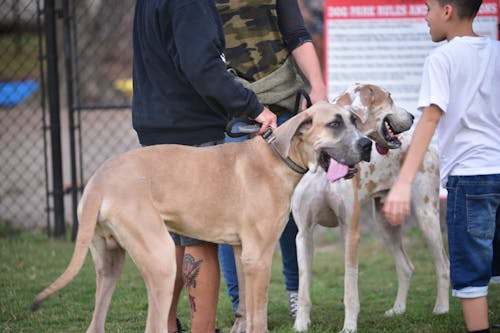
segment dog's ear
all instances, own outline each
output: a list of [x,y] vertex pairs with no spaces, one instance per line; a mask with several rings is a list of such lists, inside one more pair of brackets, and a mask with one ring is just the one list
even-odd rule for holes
[[362,123],[365,123],[368,119],[369,114],[369,110],[374,100],[374,93],[372,87],[369,85],[365,85],[357,84],[350,92],[345,94],[350,97],[350,103],[347,103],[346,99],[341,105],[348,110],[353,113],[359,118]]
[[369,113],[369,109],[373,101],[373,92],[370,85],[356,83],[348,88],[348,89],[334,100],[334,104],[341,106],[345,109],[351,112],[357,116],[363,124],[367,121]]
[[297,132],[301,133],[305,133],[312,125],[312,116],[308,110],[304,110],[285,122],[281,126],[276,129],[275,134],[276,139],[273,142],[273,144],[278,150],[282,156],[287,157],[289,152],[290,146],[292,139],[296,134]]

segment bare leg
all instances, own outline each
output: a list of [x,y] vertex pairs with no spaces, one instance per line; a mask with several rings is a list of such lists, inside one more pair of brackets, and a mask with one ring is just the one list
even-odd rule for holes
[[489,328],[487,296],[475,298],[460,298],[461,302],[463,314],[468,331],[474,331],[483,330]]
[[217,251],[217,244],[209,243],[202,243],[186,247],[183,262],[183,279],[187,289],[191,308],[191,333],[206,333],[215,331],[215,322],[219,288],[220,280],[220,272]]

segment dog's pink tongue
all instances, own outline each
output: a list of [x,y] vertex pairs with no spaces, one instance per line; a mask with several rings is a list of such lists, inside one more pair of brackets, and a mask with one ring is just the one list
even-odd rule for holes
[[334,160],[334,159],[330,158],[330,161],[326,176],[328,181],[330,182],[334,182],[342,178],[347,175],[348,171],[348,166],[341,164]]
[[388,153],[389,149],[381,146],[377,143],[376,142],[376,146],[377,152],[381,155],[386,155]]

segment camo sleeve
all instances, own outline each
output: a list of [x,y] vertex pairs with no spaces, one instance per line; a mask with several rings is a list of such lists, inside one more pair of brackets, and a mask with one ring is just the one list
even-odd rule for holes
[[312,38],[310,34],[307,30],[297,2],[296,0],[277,0],[276,3],[277,14],[278,18],[280,31],[282,34],[288,50],[291,52],[296,48],[306,42],[312,42]]

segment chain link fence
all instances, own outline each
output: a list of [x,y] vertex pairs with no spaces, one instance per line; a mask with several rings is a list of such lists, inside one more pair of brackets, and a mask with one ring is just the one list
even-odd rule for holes
[[[132,128],[130,106],[131,99],[132,45],[132,26],[135,0],[0,0],[0,230],[43,230],[51,235],[58,222],[56,216],[63,215],[63,227],[76,224],[76,205],[83,186],[95,169],[111,156],[139,146],[135,133]],[[54,70],[48,63],[55,57],[57,62]],[[46,25],[51,17],[55,17],[55,26]],[[55,31],[55,40],[49,42],[51,31]],[[60,173],[53,171],[59,163],[62,169]],[[58,196],[62,192],[62,203],[58,204]],[[57,101],[54,115],[54,95]],[[62,190],[57,186],[62,180]]]
[[16,1],[0,1],[0,148],[0,221],[4,225],[9,222],[14,228],[24,228],[31,224],[43,226],[46,222],[46,181],[47,177],[44,161],[46,140],[44,134],[45,117],[41,105],[43,98],[43,88],[41,84],[43,74],[40,67],[40,18],[37,14],[37,3],[33,1]]
[[[64,220],[67,226],[73,223],[75,204],[71,198],[72,191],[78,196],[86,180],[101,163],[111,156],[138,146],[137,138],[131,126],[130,101],[130,87],[132,51],[132,28],[134,1],[63,0],[55,1],[57,50],[47,50],[46,33],[46,0],[0,0],[0,226],[0,230],[42,230],[49,232],[53,229],[53,190],[52,155],[53,147],[57,144],[49,134],[50,128],[59,125],[51,122],[47,98],[47,76],[57,75],[59,85],[57,90],[60,108],[60,129],[62,156],[62,176],[64,195]],[[57,56],[57,73],[47,73],[47,56]]]

